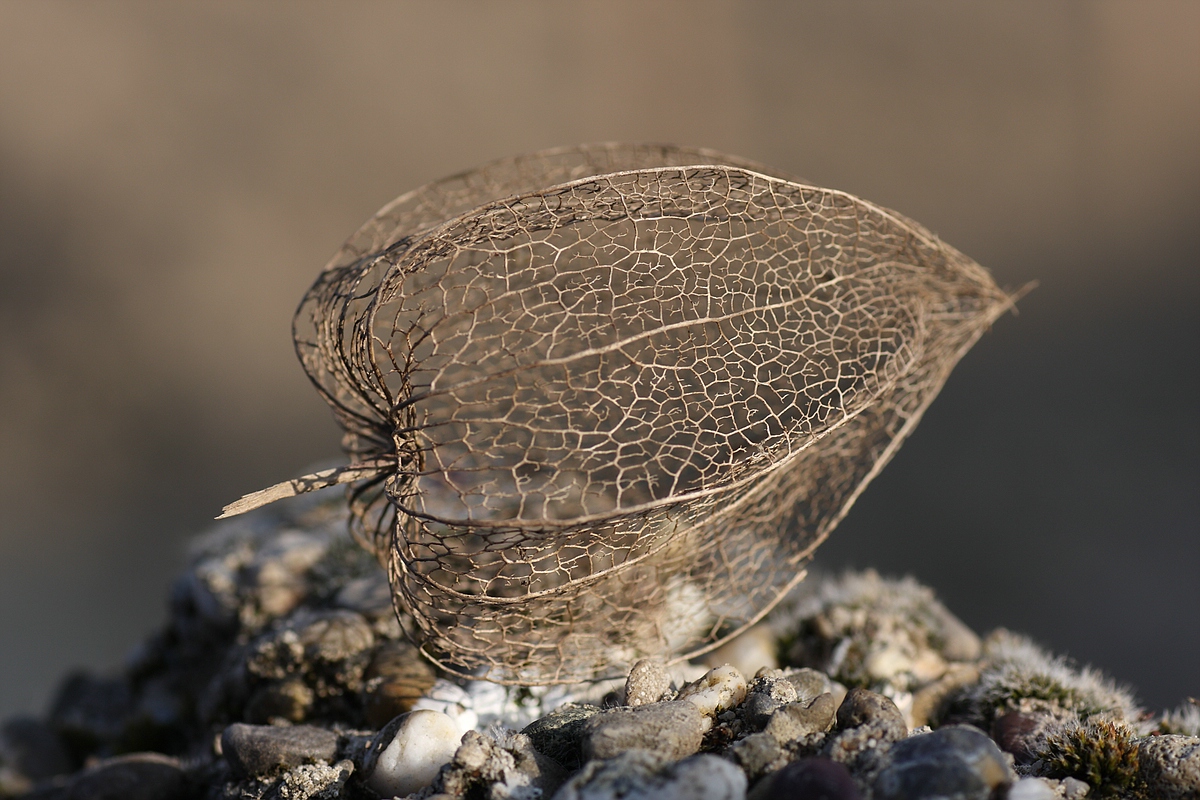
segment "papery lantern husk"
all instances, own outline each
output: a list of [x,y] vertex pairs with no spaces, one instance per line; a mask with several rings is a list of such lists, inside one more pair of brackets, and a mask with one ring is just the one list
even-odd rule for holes
[[305,297],[294,320],[296,347],[305,369],[344,429],[351,466],[281,485],[297,491],[348,481],[354,533],[387,566],[397,608],[413,617],[424,654],[451,672],[504,683],[545,685],[619,674],[640,657],[685,660],[719,645],[763,617],[804,575],[804,565],[915,426],[959,359],[1012,301],[984,269],[913,221],[850,195],[770,173],[763,166],[700,149],[610,144],[553,150],[498,162],[418,189],[389,204],[348,241]]

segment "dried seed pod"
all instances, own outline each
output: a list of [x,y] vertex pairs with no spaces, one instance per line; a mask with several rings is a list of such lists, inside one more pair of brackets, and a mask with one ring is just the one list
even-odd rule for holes
[[350,466],[276,486],[229,506],[228,514],[331,483],[349,483],[355,534],[387,564],[396,604],[415,618],[425,654],[449,670],[507,683],[548,684],[617,673],[644,655],[679,660],[713,648],[760,618],[804,576],[803,565],[918,422],[957,361],[1011,301],[982,268],[912,221],[847,194],[768,174],[762,167],[710,152],[664,147],[601,145],[558,150],[502,161],[410,192],[386,207],[349,240],[305,297],[294,322],[297,351],[306,370],[345,430]]

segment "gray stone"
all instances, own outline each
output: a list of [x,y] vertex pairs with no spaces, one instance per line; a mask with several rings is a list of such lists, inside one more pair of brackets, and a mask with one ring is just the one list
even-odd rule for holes
[[798,702],[788,704],[778,709],[770,719],[765,728],[765,732],[781,744],[798,741],[807,736],[827,731],[833,723],[837,709],[832,694],[825,693],[815,698],[807,704]]
[[908,729],[903,716],[894,702],[886,696],[860,688],[854,688],[849,691],[837,711],[837,722],[839,729],[858,727],[870,723],[888,731],[894,738],[899,738],[907,734]]
[[778,708],[787,704],[797,702],[798,696],[795,685],[774,671],[770,673],[756,676],[750,684],[746,698],[739,709],[739,714],[744,722],[753,729],[761,730]]
[[315,762],[332,762],[337,754],[338,735],[330,731],[310,726],[262,726],[236,723],[226,728],[221,737],[222,754],[237,777],[257,777]]
[[1013,783],[1016,779],[1002,753],[991,739],[975,728],[955,725],[942,728],[931,733],[910,737],[892,746],[888,754],[888,764],[878,774],[874,782],[875,800],[913,800],[936,797],[948,800],[989,800],[998,790]]
[[828,676],[817,670],[809,668],[790,668],[781,671],[781,676],[793,685],[797,693],[797,700],[802,701],[810,700],[821,694],[832,691],[832,682]]
[[826,758],[806,758],[789,764],[758,783],[747,800],[861,800],[862,795],[854,779],[844,765]]
[[893,701],[882,695],[858,688],[849,691],[837,711],[837,733],[827,740],[822,754],[848,766],[855,772],[869,773],[879,766],[881,753],[893,743],[902,740],[907,734],[908,729],[903,717]]
[[607,761],[592,761],[560,788],[552,800],[744,800],[748,781],[742,771],[726,760],[712,755],[700,755],[673,763],[648,751],[632,750]]
[[554,760],[568,770],[573,771],[583,766],[582,744],[587,721],[601,712],[600,708],[592,705],[566,704],[547,715],[529,724],[522,732],[528,737],[536,750]]
[[625,705],[635,707],[657,702],[663,699],[670,691],[670,678],[661,662],[651,659],[642,659],[634,664],[627,679],[625,687]]
[[82,773],[72,781],[63,796],[65,800],[162,800],[179,797],[185,791],[185,777],[177,759],[155,753],[136,753],[107,760]]
[[1167,800],[1200,799],[1200,738],[1180,735],[1163,735],[1146,738],[1138,741],[1139,768],[1140,775],[1150,787],[1155,796]]
[[697,706],[688,700],[678,700],[631,708],[615,708],[595,716],[586,721],[581,749],[584,760],[612,758],[628,750],[635,749],[648,750],[670,759],[683,758],[698,751],[708,722]]

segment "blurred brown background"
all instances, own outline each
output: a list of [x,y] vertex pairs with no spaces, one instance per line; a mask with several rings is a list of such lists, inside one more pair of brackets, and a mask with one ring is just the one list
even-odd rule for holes
[[588,140],[665,141],[727,150],[856,194],[919,219],[1014,288],[1036,277],[1042,284],[966,358],[920,428],[817,558],[826,569],[848,564],[917,575],[978,630],[1006,625],[1134,685],[1152,707],[1200,694],[1200,11],[1195,2],[943,2],[288,3],[0,3],[0,714],[42,710],[56,681],[69,666],[111,667],[165,616],[166,591],[188,541],[228,501],[337,454],[338,431],[291,353],[290,316],[299,299],[341,240],[395,194],[499,156]]

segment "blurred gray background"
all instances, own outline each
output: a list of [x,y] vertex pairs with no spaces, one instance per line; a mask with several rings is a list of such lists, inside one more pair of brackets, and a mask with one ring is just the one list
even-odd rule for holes
[[292,355],[289,319],[302,294],[341,242],[386,201],[414,186],[500,156],[588,140],[662,141],[721,149],[857,194],[917,219],[992,270],[1001,286],[1042,283],[966,357],[914,436],[818,555],[820,567],[865,566],[922,579],[978,631],[1006,625],[1135,686],[1143,702],[1162,708],[1200,691],[1200,5],[1193,2],[690,2],[652,3],[0,3],[0,715],[44,709],[56,680],[71,666],[110,667],[165,617],[166,587],[182,565],[185,545],[229,501],[338,454],[338,430]]

